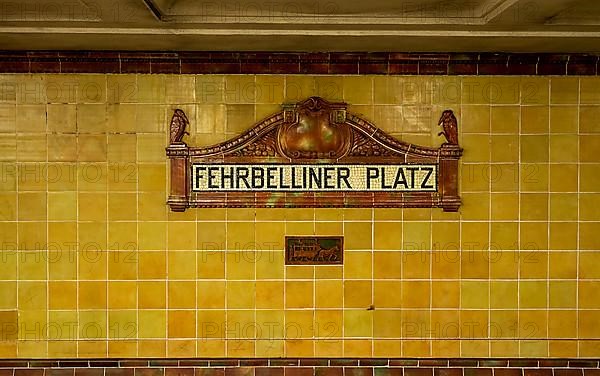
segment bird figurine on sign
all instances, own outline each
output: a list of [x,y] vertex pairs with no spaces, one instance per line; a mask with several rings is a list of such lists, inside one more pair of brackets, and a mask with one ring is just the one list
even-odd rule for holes
[[178,144],[182,143],[182,139],[185,134],[190,135],[185,129],[189,122],[187,117],[183,110],[179,109],[175,109],[170,125],[170,144]]
[[442,126],[442,131],[437,134],[439,135],[444,135],[447,141],[446,144],[458,145],[458,127],[457,120],[452,110],[444,110],[442,115],[438,122],[438,125]]

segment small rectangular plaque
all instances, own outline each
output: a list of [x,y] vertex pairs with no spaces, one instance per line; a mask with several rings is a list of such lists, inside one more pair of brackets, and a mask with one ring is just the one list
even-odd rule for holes
[[330,265],[343,264],[343,237],[339,236],[286,236],[285,239],[285,261],[286,265]]

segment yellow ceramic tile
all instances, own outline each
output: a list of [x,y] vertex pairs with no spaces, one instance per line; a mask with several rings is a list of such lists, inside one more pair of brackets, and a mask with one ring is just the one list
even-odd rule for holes
[[521,162],[547,162],[549,157],[549,139],[547,135],[522,135],[520,138]]
[[462,222],[461,225],[461,230],[462,242],[461,246],[463,250],[470,251],[484,250],[488,248],[488,245],[490,241],[489,236],[489,223],[483,222]]
[[195,282],[191,281],[173,281],[168,283],[167,291],[169,308],[194,308],[196,305],[196,286]]
[[430,279],[431,261],[431,253],[421,249],[414,250],[407,248],[408,249],[402,252],[402,274],[404,278],[413,279]]
[[373,253],[374,271],[374,279],[399,279],[401,276],[401,269],[402,263],[401,256],[401,252],[395,251],[381,251]]
[[575,194],[561,194],[558,193],[550,195],[550,220],[577,220],[578,214],[578,196]]
[[341,280],[316,280],[315,283],[315,306],[319,308],[341,308],[343,305],[343,284]]
[[77,161],[77,140],[76,135],[68,134],[50,134],[47,136],[48,146],[48,161],[73,162]]
[[[109,330],[109,338],[116,339],[125,340],[137,337],[137,313],[133,310],[111,310],[108,314],[108,325],[111,330]],[[129,344],[135,347],[135,341],[133,341]]]
[[18,233],[18,249],[23,250],[38,250],[47,248],[47,225],[43,222],[19,222],[17,227]]
[[513,281],[492,281],[490,287],[490,308],[501,309],[514,309],[518,308],[518,286],[517,282]]
[[373,79],[373,84],[374,100],[376,104],[398,104],[402,102],[402,92],[401,77],[392,77],[374,76]]
[[286,308],[309,308],[314,306],[313,296],[314,282],[294,281],[285,281],[285,304]]
[[255,244],[256,249],[265,250],[284,250],[285,226],[285,222],[257,222],[255,226],[256,246]]
[[458,309],[460,301],[460,286],[458,281],[441,281],[437,282],[435,280],[432,284],[432,307],[437,308],[451,308]]
[[462,102],[468,104],[485,104],[490,103],[490,91],[489,89],[491,86],[489,82],[489,78],[485,77],[465,77],[462,81],[462,95],[461,93]]
[[600,284],[596,281],[580,281],[578,287],[578,303],[579,308],[588,309],[597,309],[600,305],[596,297],[598,289]]
[[577,242],[578,240],[578,232],[577,223],[573,222],[560,222],[552,223],[551,221],[549,228],[550,235],[549,242],[549,249],[554,250],[573,250],[578,248]]
[[461,109],[461,117],[460,122],[463,133],[490,133],[490,106],[472,105],[464,105]]
[[136,264],[136,254],[134,251],[138,250],[137,237],[137,222],[110,222],[108,230],[108,249],[111,250],[127,251],[123,253],[122,259],[123,263]]
[[549,79],[546,77],[521,77],[521,104],[529,105],[542,104],[549,104]]
[[12,281],[2,281],[0,284],[0,296],[3,298],[0,301],[0,308],[9,310],[17,308],[17,286],[16,282]]
[[136,283],[127,281],[120,282],[112,281],[108,281],[108,307],[112,309],[131,309],[136,308],[137,297],[136,288]]
[[489,283],[481,281],[461,281],[461,307],[464,308],[470,309],[477,308],[475,309],[487,308],[489,305]]
[[353,337],[371,337],[373,329],[372,325],[373,315],[373,311],[361,310],[344,310],[344,338]]
[[163,281],[145,281],[141,282],[138,282],[138,309],[153,309],[166,308],[166,283]]
[[545,308],[547,304],[547,283],[544,281],[520,281],[519,284],[519,306],[522,308]]
[[195,311],[189,310],[169,310],[167,314],[167,334],[168,338],[191,338],[195,337],[196,333],[196,324],[195,326],[196,319],[196,315]]
[[[284,283],[280,281],[256,281],[256,307],[266,309],[282,309],[284,304]],[[317,293],[317,301],[318,299],[318,291]]]
[[581,91],[580,96],[580,100],[582,104],[600,104],[600,95],[598,92],[598,86],[599,82],[598,78],[594,77],[582,77],[580,80],[580,89]]
[[166,260],[166,252],[162,251],[140,251],[137,258],[139,267],[138,270],[138,278],[143,279],[158,279],[165,278],[167,273]]
[[593,222],[580,222],[579,227],[579,249],[590,250],[594,250],[600,248],[600,243],[598,240],[597,233],[600,229],[600,227],[597,223]]
[[520,222],[520,249],[524,252],[536,256],[531,258],[536,261],[539,260],[538,256],[544,253],[541,251],[548,249],[547,225],[545,223],[537,222]]
[[[400,281],[375,281],[373,284],[374,295],[373,298],[373,305],[374,309],[383,308],[398,308],[402,307],[402,285]],[[365,292],[364,295],[367,295]],[[370,295],[369,291],[368,295]]]
[[[549,252],[549,278],[573,279],[577,277],[577,252]],[[581,255],[581,259],[589,257],[587,253]],[[586,265],[585,260],[582,265]]]
[[549,169],[547,164],[543,163],[521,163],[520,168],[520,190],[524,192],[531,191],[547,191],[549,182]]
[[597,120],[600,113],[600,106],[581,106],[579,114],[579,131],[582,133],[598,133],[600,130],[597,124]]
[[0,130],[4,133],[16,133],[16,108],[15,104],[0,104]]
[[402,326],[401,321],[401,310],[375,310],[373,317],[373,333],[374,337],[379,338],[399,338],[401,335]]
[[[0,252],[0,260],[2,260],[3,266],[2,270],[0,270],[0,281],[16,280],[17,274],[17,263],[18,255],[16,251],[15,242],[16,239],[11,239],[5,243],[6,248]],[[9,226],[0,226],[0,229],[5,229]],[[16,236],[16,226],[11,226],[15,231]],[[12,247],[7,245],[12,243]]]
[[228,222],[227,225],[227,250],[240,250],[247,249],[252,246],[255,241],[255,228],[253,222]]
[[106,136],[102,135],[78,135],[78,161],[95,162],[107,161],[107,140]]
[[293,325],[293,329],[287,329],[286,332],[289,338],[296,339],[313,337],[316,330],[319,330],[315,324],[314,312],[310,311],[300,310],[285,310],[285,322]]
[[[551,192],[573,192],[577,191],[578,181],[578,171],[577,173],[578,166],[575,164],[552,164],[550,167],[550,186],[549,188]],[[585,165],[582,165],[582,171],[585,171]],[[582,180],[582,186],[584,183]],[[582,177],[583,179],[583,172]]]
[[599,162],[600,158],[598,155],[597,151],[600,146],[600,135],[579,135],[579,148],[580,162]]
[[[105,126],[107,131],[111,133],[131,133],[135,132],[137,127],[136,116],[137,105],[133,104],[107,104],[104,114],[100,113],[98,109],[96,113],[98,117],[102,115],[105,116]],[[129,146],[135,147],[135,143],[131,145]],[[100,121],[103,119],[99,118],[96,120]],[[118,140],[118,138],[114,138],[114,140]],[[135,151],[128,151],[131,152],[135,153]]]
[[195,279],[196,275],[196,264],[197,266],[196,257],[196,251],[178,251],[176,252],[169,252],[168,257],[168,275],[170,279]]
[[[517,162],[519,158],[519,140],[517,135],[493,135],[491,138],[491,160],[494,162]],[[488,168],[486,176],[489,180],[497,179],[502,172],[500,168],[495,165],[493,165]]]
[[550,99],[551,103],[556,104],[577,104],[579,96],[579,79],[576,77],[552,77],[550,81],[551,88]]
[[349,252],[344,252],[344,277],[349,279],[352,278],[362,279],[363,278],[372,278],[372,252],[356,251],[351,251]]
[[[471,249],[466,243],[467,247],[464,247],[461,255],[461,279],[487,279],[489,275],[489,267],[491,260],[490,254],[486,251],[482,251]],[[473,247],[478,249],[482,247],[473,243]]]
[[230,308],[251,309],[255,307],[255,282],[251,281],[245,282],[234,281],[230,282],[228,280],[227,285],[227,307]]
[[579,215],[579,219],[585,221],[596,221],[600,220],[600,216],[595,208],[597,208],[600,201],[600,194],[596,193],[587,193],[579,195],[579,206],[580,210]]
[[430,282],[423,281],[403,281],[401,290],[402,292],[402,308],[426,308],[430,306],[430,300],[431,286]]
[[373,296],[372,292],[373,290],[371,281],[359,281],[346,280],[344,283],[344,308],[363,308],[368,309],[372,304],[373,300]]
[[426,250],[430,249],[431,243],[430,237],[431,231],[431,224],[426,222],[405,222],[403,225],[403,249],[411,252],[421,250]]
[[241,250],[243,251],[228,251],[226,254],[226,278],[229,280],[253,280],[255,277],[255,265],[256,255],[255,251]]
[[[585,252],[580,254],[580,261],[579,274],[580,278],[585,279],[589,279],[598,278],[599,272],[592,267],[595,265],[595,262],[600,259],[600,252],[596,251],[592,251],[590,252]],[[572,252],[568,254],[572,256]]]
[[199,251],[197,257],[197,264],[198,278],[203,279],[221,279],[225,278],[225,253],[221,251]]
[[548,220],[548,194],[536,193],[530,193],[526,194],[520,194],[520,214],[519,218],[522,220]]
[[27,193],[18,193],[18,220],[23,221],[46,220],[47,212],[47,194],[44,192],[27,192]]
[[77,188],[79,192],[86,191],[102,192],[107,190],[107,183],[108,169],[106,163],[79,163],[77,167]]
[[18,308],[21,310],[38,310],[47,309],[47,299],[46,292],[47,282],[21,281],[18,284]]
[[[13,221],[17,219],[17,199],[18,195],[15,193],[2,192],[0,195],[0,201],[3,205],[0,205],[0,218],[4,221]],[[39,195],[35,196],[28,195],[23,197],[44,197]],[[29,203],[25,203],[21,205],[25,205]],[[32,210],[36,210],[33,207]]]
[[550,162],[576,162],[578,157],[577,155],[578,147],[578,140],[577,135],[550,135]]
[[310,77],[308,77],[307,82],[308,86],[306,86],[300,76],[296,76],[293,81],[288,79],[285,84],[288,85],[293,84],[289,88],[286,86],[288,100],[295,95],[304,94],[304,97],[300,97],[301,100],[313,95],[319,96],[329,101],[335,102],[339,102],[343,101],[344,91],[344,79],[347,77],[338,76],[319,75],[312,77],[314,81],[314,87],[310,87]]
[[107,283],[104,281],[79,281],[78,291],[79,307],[81,309],[98,309],[107,307]]
[[372,231],[372,227],[371,223],[365,222],[344,222],[344,245],[345,249],[350,250],[358,249],[359,250],[371,249],[372,247],[371,239]]
[[168,235],[168,250],[191,250],[195,249],[196,243],[196,238],[195,234],[196,230],[196,224],[192,222],[168,222]]
[[402,222],[376,222],[374,225],[374,249],[399,250],[402,246]]
[[[572,340],[568,341],[564,340],[556,340],[554,341],[550,340],[548,344],[549,350],[549,357],[560,357],[565,358],[572,357],[576,357],[578,353],[577,349],[578,347],[578,342]],[[582,347],[585,346],[585,342],[582,343]]]
[[66,133],[75,133],[77,128],[76,115],[76,105],[70,104],[49,104],[46,106],[47,126],[49,132]]
[[107,131],[107,108],[105,104],[77,104],[76,111],[77,116],[76,120],[77,124],[77,131],[79,134],[88,133],[103,133]]
[[256,253],[256,259],[255,263],[256,271],[256,279],[274,279],[283,278],[284,272],[284,252],[277,250],[269,251],[271,250],[264,250]]
[[373,76],[343,76],[343,98],[345,102],[353,104],[371,104],[373,101]]
[[26,251],[20,252],[18,269],[19,279],[24,280],[41,280],[46,279],[46,273],[49,261],[47,251],[37,250],[39,251]]
[[518,106],[491,106],[491,133],[517,133],[519,129],[520,119],[520,110]]
[[579,112],[577,106],[550,106],[550,129],[551,133],[576,133],[578,128],[578,120]]
[[[470,134],[465,134],[462,138],[462,145],[466,148],[462,158],[463,162],[489,162],[490,158],[490,138],[488,135]],[[465,151],[469,149],[469,152]]]

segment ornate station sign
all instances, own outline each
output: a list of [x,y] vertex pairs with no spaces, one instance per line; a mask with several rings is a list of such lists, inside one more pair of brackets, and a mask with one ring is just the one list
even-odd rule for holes
[[168,203],[173,211],[183,211],[189,207],[440,207],[447,211],[456,211],[460,205],[458,193],[458,161],[463,151],[458,145],[457,121],[451,110],[444,111],[439,123],[446,140],[439,148],[425,147],[402,142],[385,133],[367,121],[346,111],[346,103],[330,103],[318,97],[312,97],[302,102],[283,106],[283,110],[258,123],[244,133],[228,141],[209,147],[191,147],[182,141],[188,120],[183,110],[175,110],[170,127],[170,144],[166,149],[171,165],[171,190]]

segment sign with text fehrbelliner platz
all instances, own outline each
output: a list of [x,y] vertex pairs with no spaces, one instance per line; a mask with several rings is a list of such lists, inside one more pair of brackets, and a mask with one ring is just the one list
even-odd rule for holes
[[182,141],[188,121],[184,111],[175,110],[170,126],[170,144],[166,149],[171,165],[171,190],[168,203],[173,211],[182,211],[190,207],[439,207],[447,211],[456,211],[460,205],[458,190],[458,160],[463,152],[458,145],[457,121],[451,110],[443,111],[438,126],[446,141],[438,148],[424,147],[400,141],[382,131],[366,120],[347,112],[345,103],[330,103],[318,97],[312,97],[297,104],[283,105],[283,110],[250,127],[248,131],[228,141],[210,147],[191,147]]

